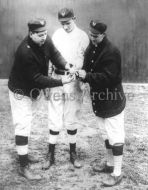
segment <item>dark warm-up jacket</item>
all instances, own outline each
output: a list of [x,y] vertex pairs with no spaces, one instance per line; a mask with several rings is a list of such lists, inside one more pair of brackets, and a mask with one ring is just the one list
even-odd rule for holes
[[101,43],[96,47],[90,42],[90,43],[85,53],[84,64],[83,69],[85,69],[87,73],[84,82],[88,82],[90,86],[90,90],[92,102],[93,110],[96,116],[102,117],[105,118],[111,117],[117,115],[122,112],[125,107],[126,100],[125,96],[121,82],[122,82],[121,67],[121,56],[119,50],[109,42],[109,41],[106,36]]
[[49,88],[58,86],[62,86],[62,82],[63,81],[54,79],[48,76],[48,71],[49,59],[57,68],[62,69],[66,68],[65,67],[66,62],[65,61],[59,52],[55,47],[50,37],[48,36],[44,44],[40,47],[32,41],[30,37],[28,35],[22,42],[18,48],[15,54],[15,58],[14,61],[9,78],[8,85],[9,89],[13,92],[16,92],[27,96],[31,96],[33,91],[35,97],[37,96],[40,89],[43,89],[49,87]]

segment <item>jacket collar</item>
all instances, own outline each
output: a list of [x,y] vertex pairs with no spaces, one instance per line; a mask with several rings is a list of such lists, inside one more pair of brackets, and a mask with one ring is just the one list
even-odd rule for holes
[[44,47],[44,45],[40,46],[37,44],[28,36],[27,42],[28,44],[32,49],[37,50],[43,51]]
[[[106,45],[108,42],[108,40],[106,36],[105,36],[101,42],[97,44],[96,48],[103,49]],[[96,46],[92,44],[92,43],[91,41],[91,47],[95,47]]]

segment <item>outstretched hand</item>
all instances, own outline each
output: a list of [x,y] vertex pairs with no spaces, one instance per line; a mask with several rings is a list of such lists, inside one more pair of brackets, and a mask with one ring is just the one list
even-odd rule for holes
[[79,70],[76,69],[75,66],[69,63],[67,63],[65,67],[67,69],[68,69],[69,72],[72,77],[73,75],[74,79],[78,78],[76,79],[85,79],[86,75],[86,71],[81,69]]
[[71,74],[67,75],[62,76],[61,80],[62,78],[62,83],[65,84],[69,83],[75,80],[75,75],[72,75]]
[[79,70],[77,71],[79,78],[84,79],[85,79],[86,75],[86,71],[84,70]]
[[75,66],[69,63],[67,63],[65,67],[67,69],[71,75],[75,74],[76,70]]

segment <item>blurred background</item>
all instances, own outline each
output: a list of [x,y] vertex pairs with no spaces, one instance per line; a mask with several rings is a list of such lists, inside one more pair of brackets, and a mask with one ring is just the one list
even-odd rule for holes
[[52,35],[55,30],[60,26],[57,19],[57,14],[58,10],[64,7],[69,7],[74,9],[75,14],[77,18],[77,25],[88,33],[88,29],[89,23],[91,19],[95,18],[99,19],[104,22],[108,25],[107,33],[109,37],[119,48],[121,52],[122,56],[123,78],[123,82],[137,82],[141,83],[148,82],[148,13],[148,0],[30,0],[14,0],[16,1],[8,0],[0,0],[0,79],[7,79],[13,62],[15,50],[19,44],[28,32],[27,24],[28,20],[37,17],[44,17],[47,21],[49,34]]

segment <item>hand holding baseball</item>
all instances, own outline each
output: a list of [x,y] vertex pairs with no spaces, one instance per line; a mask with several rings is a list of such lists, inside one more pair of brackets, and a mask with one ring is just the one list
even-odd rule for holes
[[84,70],[78,70],[77,73],[78,71],[79,78],[85,79],[86,75],[86,71]]
[[69,70],[70,74],[74,75],[72,74],[75,74],[76,70],[77,71],[74,65],[73,65],[69,63],[67,63],[65,67],[67,70],[68,68],[68,72]]
[[75,80],[75,79],[74,75],[66,75],[62,76],[61,80],[62,78],[62,83],[65,84],[69,83]]

